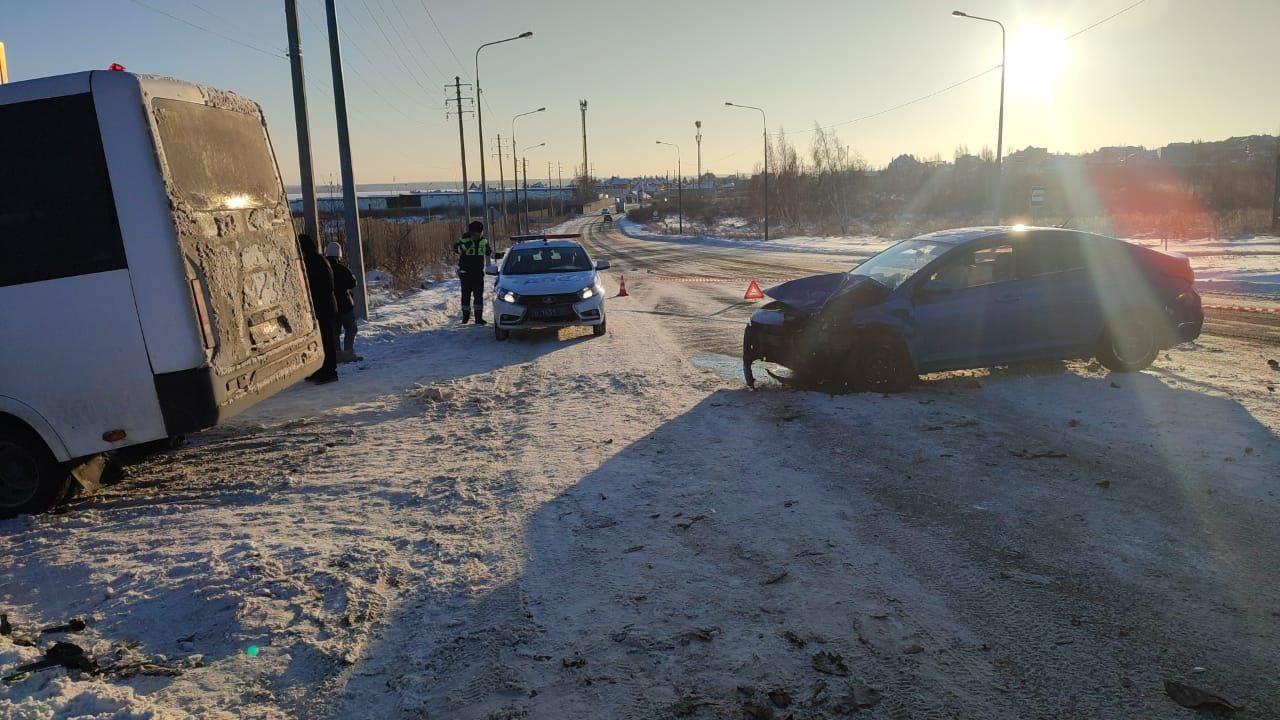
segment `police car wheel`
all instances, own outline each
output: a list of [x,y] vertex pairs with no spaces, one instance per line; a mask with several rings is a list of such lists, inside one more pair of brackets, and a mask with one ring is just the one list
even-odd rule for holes
[[592,327],[592,331],[593,335],[597,337],[605,335],[606,329],[607,319],[599,324]]

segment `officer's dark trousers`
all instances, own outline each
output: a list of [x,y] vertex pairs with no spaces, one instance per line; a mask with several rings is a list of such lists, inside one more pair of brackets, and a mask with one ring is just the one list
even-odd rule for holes
[[485,276],[480,272],[474,270],[460,274],[461,288],[461,302],[464,322],[469,318],[470,312],[473,308],[477,322],[483,318],[483,300]]

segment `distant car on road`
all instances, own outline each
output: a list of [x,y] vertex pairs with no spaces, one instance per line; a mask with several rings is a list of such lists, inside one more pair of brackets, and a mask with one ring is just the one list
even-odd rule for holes
[[608,209],[605,209],[602,214],[602,221],[605,223],[611,223],[613,218],[612,215]]
[[919,373],[992,366],[1025,361],[1095,357],[1113,372],[1136,372],[1149,366],[1162,348],[1199,337],[1204,317],[1187,258],[1144,248],[1112,238],[1072,230],[1015,226],[952,230],[925,235],[893,245],[849,271],[798,279],[765,291],[772,301],[753,314],[744,334],[743,363],[748,385],[754,385],[752,362],[762,360],[788,367],[797,383],[885,391],[904,390]]
[[487,265],[484,272],[498,277],[493,306],[495,337],[499,340],[506,340],[512,331],[573,326],[590,326],[595,336],[605,335],[606,329],[604,290],[598,272],[609,268],[608,260],[593,260],[577,240],[579,234],[512,237],[513,247],[499,255],[500,264]]

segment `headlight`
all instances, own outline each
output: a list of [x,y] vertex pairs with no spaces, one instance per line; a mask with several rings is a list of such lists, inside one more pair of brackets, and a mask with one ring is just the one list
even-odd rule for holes
[[580,290],[580,297],[583,299],[588,299],[592,297],[596,294],[595,288],[593,286],[589,286]]
[[519,302],[520,296],[512,291],[500,288],[497,291],[500,300],[507,303],[515,304]]

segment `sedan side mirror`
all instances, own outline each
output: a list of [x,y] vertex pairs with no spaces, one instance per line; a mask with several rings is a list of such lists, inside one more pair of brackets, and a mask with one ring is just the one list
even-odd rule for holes
[[609,268],[610,264],[608,260],[599,259],[595,261],[595,269],[598,271],[605,270]]
[[497,264],[487,264],[484,268],[484,273],[487,275],[491,275],[495,276],[499,275],[499,270]]

